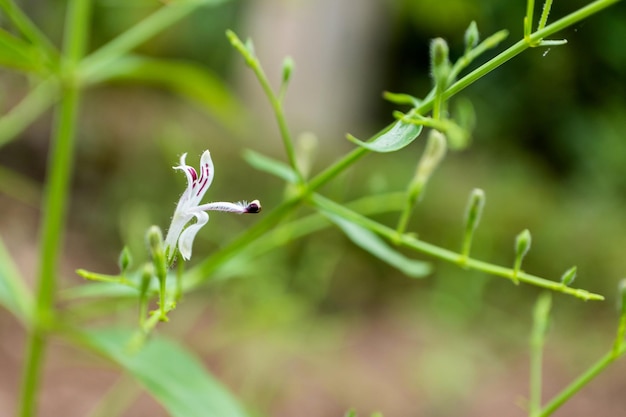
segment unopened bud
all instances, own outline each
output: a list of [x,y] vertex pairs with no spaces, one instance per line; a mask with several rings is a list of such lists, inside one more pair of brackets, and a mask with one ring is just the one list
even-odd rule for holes
[[283,60],[282,69],[282,83],[286,85],[289,81],[291,77],[295,64],[292,58],[288,56]]
[[480,38],[478,29],[475,21],[472,21],[468,27],[465,32],[464,38],[465,44],[465,50],[467,54],[471,49],[475,48],[478,43]]
[[531,246],[531,235],[528,229],[526,229],[517,235],[515,244],[516,258],[523,258],[528,252]]
[[140,287],[140,298],[143,299],[147,293],[153,276],[154,276],[155,270],[153,264],[147,262],[144,266],[142,273]]
[[416,177],[421,177],[427,179],[431,176],[433,172],[446,155],[447,147],[447,143],[446,136],[440,132],[434,129],[430,131],[426,147],[417,168]]
[[481,217],[485,202],[485,192],[481,189],[474,189],[471,193],[469,199],[465,217],[466,221],[466,230],[470,230],[474,231],[478,225]]
[[443,90],[447,85],[448,76],[450,72],[449,49],[447,42],[442,38],[436,38],[431,41],[430,49],[431,55],[431,70],[435,85],[439,90]]
[[577,272],[577,268],[578,267],[574,266],[572,267],[566,271],[564,273],[561,278],[561,282],[564,286],[568,286],[572,284],[574,281],[576,277]]
[[528,229],[526,229],[517,235],[515,243],[515,259],[512,278],[514,283],[517,284],[519,283],[517,276],[521,268],[522,263],[523,259],[528,252],[531,246],[531,235]]
[[128,269],[132,264],[132,256],[128,247],[126,245],[121,252],[118,259],[118,264],[121,272],[123,273],[127,271]]
[[460,262],[463,266],[469,256],[474,232],[478,225],[479,224],[485,202],[485,194],[483,190],[479,189],[474,189],[470,195],[466,209],[465,220],[465,227],[462,245],[462,249],[461,253],[462,257]]
[[166,260],[163,245],[163,237],[160,227],[152,225],[148,230],[146,235],[150,251],[151,256],[156,272],[158,278],[164,281],[167,274]]

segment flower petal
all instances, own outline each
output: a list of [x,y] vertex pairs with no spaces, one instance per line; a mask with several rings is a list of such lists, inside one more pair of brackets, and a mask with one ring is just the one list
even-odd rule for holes
[[184,153],[180,158],[180,165],[172,167],[176,170],[181,170],[185,173],[187,180],[187,188],[181,196],[178,203],[176,211],[182,210],[189,205],[189,201],[193,195],[193,191],[194,185],[198,178],[196,170],[192,167],[187,165],[185,161],[187,153]]
[[178,242],[178,248],[182,256],[185,260],[189,260],[192,253],[192,249],[193,241],[196,235],[201,228],[207,223],[209,219],[209,215],[203,211],[198,210],[194,210],[191,214],[197,218],[197,222],[187,227],[180,235]]
[[201,156],[199,176],[194,183],[192,194],[190,197],[193,202],[193,207],[199,204],[212,182],[214,177],[214,166],[209,151],[205,150]]
[[192,213],[177,210],[174,215],[166,236],[164,248],[166,255],[167,253],[168,262],[170,262],[175,254],[176,250],[176,246],[180,236],[188,222],[191,221],[194,216]]

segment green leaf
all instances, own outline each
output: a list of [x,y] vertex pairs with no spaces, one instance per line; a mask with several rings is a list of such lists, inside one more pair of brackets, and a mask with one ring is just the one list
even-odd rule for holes
[[29,323],[31,318],[33,303],[32,295],[28,290],[24,282],[21,278],[14,264],[1,239],[0,240],[0,303],[25,323]]
[[137,289],[117,283],[109,282],[96,282],[77,285],[64,290],[60,292],[61,299],[72,300],[86,298],[105,298],[109,297],[116,298],[125,298],[132,297],[137,298],[139,293]]
[[407,146],[411,143],[418,137],[424,126],[405,122],[398,120],[387,129],[381,133],[371,141],[364,142],[348,134],[347,139],[354,143],[371,151],[383,153],[397,151]]
[[243,157],[250,165],[258,170],[269,173],[282,179],[290,183],[297,183],[298,179],[297,174],[286,164],[280,161],[268,157],[252,150],[248,149],[244,151]]
[[374,256],[394,267],[410,277],[417,278],[421,278],[426,276],[431,273],[432,269],[429,263],[421,261],[410,259],[406,257],[389,246],[375,234],[369,230],[327,210],[324,210],[323,214],[339,227],[353,243],[365,250]]
[[224,124],[233,130],[243,132],[242,115],[244,108],[219,77],[207,68],[190,61],[161,60],[134,55],[130,55],[118,59],[98,72],[98,77],[90,79],[92,83],[108,81],[129,82],[140,82],[168,89],[201,105],[206,111],[215,116]]
[[129,330],[117,329],[101,329],[82,332],[82,340],[90,346],[122,367],[141,383],[152,396],[174,417],[246,417],[246,413],[229,391],[206,371],[204,365],[192,354],[174,342],[161,337],[150,338],[139,352],[129,352],[128,345],[135,333]]

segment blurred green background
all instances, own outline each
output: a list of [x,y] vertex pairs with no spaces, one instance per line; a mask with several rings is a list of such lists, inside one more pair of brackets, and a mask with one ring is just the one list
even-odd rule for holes
[[[138,261],[144,255],[143,231],[153,223],[165,229],[185,183],[171,168],[184,151],[193,166],[203,149],[211,149],[217,173],[206,199],[225,201],[260,199],[266,213],[279,203],[285,191],[279,180],[257,172],[240,157],[244,149],[253,149],[284,160],[273,118],[259,88],[243,62],[230,47],[223,32],[231,27],[243,38],[250,36],[270,78],[278,85],[282,57],[291,54],[297,63],[287,98],[287,115],[296,136],[313,131],[319,143],[313,174],[353,147],[343,136],[348,132],[365,138],[390,123],[392,107],[381,99],[383,89],[422,97],[430,90],[428,47],[431,37],[447,38],[453,59],[463,52],[463,32],[473,19],[484,37],[504,28],[511,34],[501,47],[486,54],[484,60],[521,38],[525,2],[450,0],[335,1],[331,0],[241,0],[200,11],[141,47],[140,54],[197,63],[212,77],[201,86],[192,74],[171,73],[189,78],[187,89],[161,88],[125,80],[91,89],[84,96],[66,249],[63,262],[64,288],[80,284],[75,268],[115,273],[117,254],[128,243]],[[327,229],[221,273],[210,285],[187,297],[161,331],[185,341],[254,413],[276,416],[337,416],[352,406],[364,415],[379,409],[386,416],[520,416],[527,385],[527,346],[532,305],[540,291],[436,262],[436,273],[422,281],[408,278],[354,246],[336,229]],[[484,188],[488,201],[472,252],[476,257],[505,265],[512,264],[514,236],[526,227],[533,233],[533,246],[524,264],[525,271],[556,280],[569,266],[578,265],[577,286],[606,295],[608,301],[588,303],[555,293],[553,322],[546,354],[546,396],[556,392],[610,346],[616,322],[616,286],[626,274],[626,24],[626,9],[623,2],[559,34],[569,41],[566,46],[531,49],[462,92],[475,106],[478,121],[470,149],[450,154],[433,178],[410,226],[424,240],[454,249],[459,248],[466,199],[473,187]],[[0,233],[26,276],[33,278],[36,263],[37,195],[44,178],[51,119],[47,114],[14,142],[0,149],[0,166],[20,173],[29,181],[0,195]],[[400,153],[370,155],[323,191],[340,202],[385,191],[404,190],[424,145],[418,141]],[[162,5],[155,0],[96,0],[89,49],[95,49]],[[619,415],[626,402],[620,393],[626,386],[618,368],[604,374],[556,416]],[[195,242],[194,261],[225,243],[257,219],[215,214]],[[60,350],[51,353],[52,370],[46,385],[50,405],[81,388],[85,410],[101,394],[87,380],[80,384],[53,370],[68,360]],[[22,1],[29,15],[59,44],[65,1]],[[4,69],[0,74],[0,103],[5,113],[27,92],[28,80]],[[125,415],[163,415],[161,408],[142,397]],[[556,0],[551,15],[555,19],[588,2]],[[20,332],[9,318],[0,318],[4,340]],[[13,393],[15,381],[0,375],[2,392]],[[7,369],[17,369],[18,354],[11,353]],[[395,225],[395,213],[379,219]],[[64,416],[84,415],[76,407]],[[120,307],[119,316],[134,319]]]

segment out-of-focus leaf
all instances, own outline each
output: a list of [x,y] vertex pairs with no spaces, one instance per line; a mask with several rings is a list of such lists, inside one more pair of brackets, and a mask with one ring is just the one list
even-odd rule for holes
[[16,200],[33,207],[38,207],[41,197],[41,187],[34,181],[10,169],[0,166],[0,192],[9,196]]
[[137,352],[129,352],[128,345],[134,335],[134,331],[118,329],[91,330],[81,334],[81,340],[123,368],[139,381],[154,398],[161,403],[173,417],[247,417],[246,412],[228,390],[210,375],[199,360],[176,343],[161,337],[152,338]]
[[381,133],[371,141],[364,142],[350,135],[347,135],[348,140],[371,151],[383,153],[396,151],[405,147],[414,141],[418,137],[422,130],[423,126],[405,122],[401,120],[398,120],[387,129]]
[[431,273],[432,269],[429,263],[421,261],[410,259],[406,257],[389,246],[380,238],[376,234],[361,226],[351,222],[325,209],[322,213],[327,217],[341,229],[352,242],[376,257],[401,271],[408,276],[415,278],[421,278],[426,276]]
[[290,183],[297,183],[297,175],[288,165],[280,161],[275,160],[252,150],[247,149],[243,155],[244,159],[253,167],[261,171],[269,173],[278,177]]
[[33,304],[32,296],[18,273],[16,268],[1,239],[0,240],[0,305],[4,306],[21,320],[26,323],[30,321]]
[[41,64],[40,55],[37,49],[32,45],[20,39],[1,29],[0,30],[0,65],[13,68],[30,71],[34,71],[41,68]]
[[120,58],[98,72],[98,78],[88,80],[92,83],[110,81],[145,83],[154,85],[168,89],[199,104],[212,115],[218,118],[222,123],[238,133],[245,133],[242,123],[244,108],[226,86],[222,80],[209,69],[193,62],[187,61],[162,60],[133,55]]
[[128,297],[138,297],[138,289],[116,283],[104,282],[95,282],[93,283],[87,283],[75,286],[64,290],[60,293],[62,298],[70,300],[86,298],[107,297],[119,297],[123,298]]

